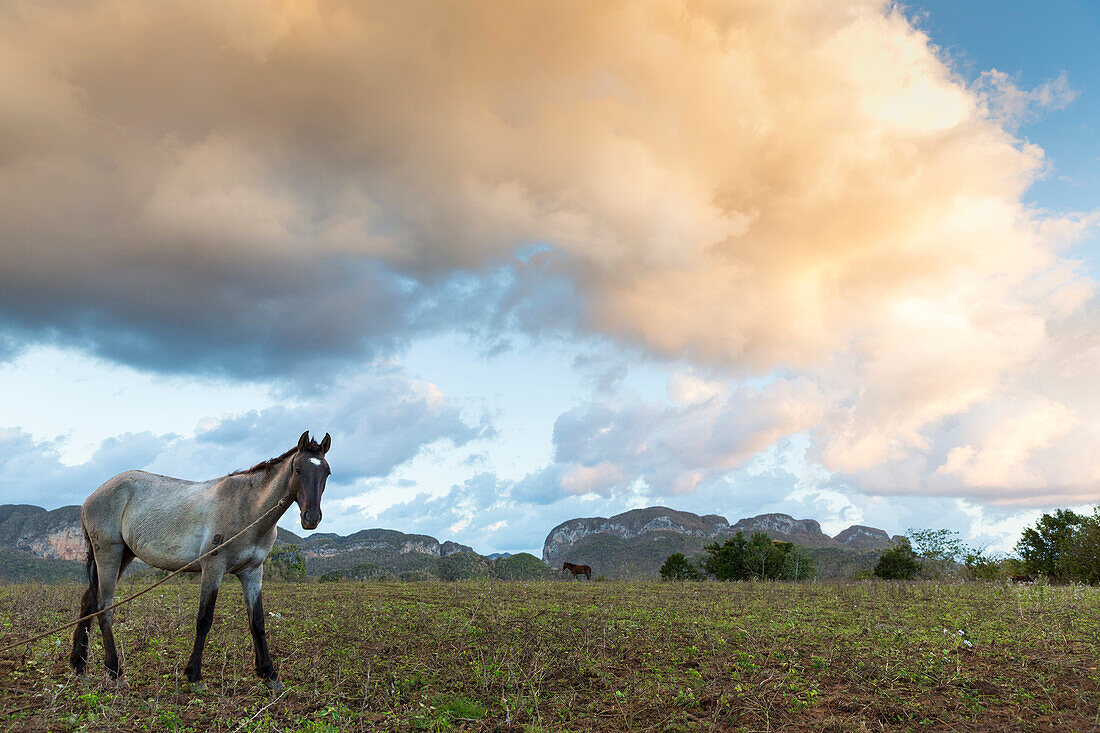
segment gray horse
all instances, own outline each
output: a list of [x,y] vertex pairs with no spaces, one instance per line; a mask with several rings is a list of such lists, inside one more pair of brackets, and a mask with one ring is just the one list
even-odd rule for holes
[[[195,561],[199,556],[246,528],[253,521],[271,512],[252,529],[186,572],[202,572],[195,643],[185,671],[188,682],[201,680],[201,657],[213,616],[217,595],[224,573],[234,573],[242,583],[254,645],[256,672],[271,689],[282,688],[268,650],[261,596],[263,564],[276,539],[276,522],[293,500],[299,504],[302,528],[315,529],[321,520],[320,500],[330,471],[325,456],[332,442],[328,433],[318,445],[306,432],[302,434],[296,447],[279,456],[220,478],[197,483],[140,471],[127,471],[108,480],[84,502],[81,518],[87,551],[88,589],[82,598],[81,617],[112,605],[118,578],[135,557],[154,567],[175,571]],[[114,680],[122,674],[112,632],[112,610],[98,616],[105,650],[105,666]],[[76,626],[70,663],[78,675],[86,673],[90,620]]]

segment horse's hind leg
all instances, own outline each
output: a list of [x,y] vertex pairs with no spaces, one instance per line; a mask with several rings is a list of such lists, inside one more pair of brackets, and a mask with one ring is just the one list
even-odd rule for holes
[[283,687],[274,668],[266,638],[265,621],[262,600],[263,565],[243,570],[237,574],[244,592],[255,655],[256,674],[272,689],[276,690]]
[[[93,551],[86,530],[84,536],[87,555],[85,566],[88,583],[80,605],[79,618],[87,616],[98,610],[98,575]],[[87,666],[87,654],[89,643],[91,619],[79,622],[74,632],[70,663],[77,675],[85,675]]]
[[[115,590],[120,572],[127,549],[120,536],[117,541],[101,540],[95,543],[95,561],[98,577],[98,610],[111,606],[114,602]],[[105,665],[112,680],[121,676],[121,667],[113,634],[112,625],[114,610],[107,610],[98,617],[104,646]]]
[[196,635],[191,655],[185,668],[185,675],[188,681],[193,683],[201,680],[201,666],[202,656],[208,633],[212,624],[217,597],[223,575],[225,571],[224,566],[220,564],[208,563],[203,565],[199,607],[197,616]]

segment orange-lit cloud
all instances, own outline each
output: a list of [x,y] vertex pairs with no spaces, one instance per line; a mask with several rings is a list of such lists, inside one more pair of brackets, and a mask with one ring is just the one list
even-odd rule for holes
[[[1044,169],[1043,152],[1011,133],[1030,107],[1066,105],[1073,93],[1063,79],[1032,92],[993,72],[967,87],[899,9],[878,0],[408,3],[380,2],[111,2],[8,3],[0,13],[0,283],[0,314],[34,333],[50,333],[60,320],[75,341],[96,340],[96,323],[151,341],[221,339],[210,359],[257,359],[301,347],[356,358],[359,340],[399,340],[422,310],[414,295],[461,271],[475,278],[539,244],[531,263],[570,283],[578,304],[571,327],[737,377],[789,370],[812,401],[797,411],[778,395],[781,429],[767,424],[706,469],[720,467],[792,429],[813,431],[817,459],[877,491],[943,491],[997,498],[1000,490],[1081,496],[1100,478],[1096,464],[1070,472],[1034,463],[1100,414],[1058,397],[1029,371],[1086,305],[1093,288],[1058,252],[1082,224],[1027,209],[1020,196]],[[620,475],[611,465],[570,474],[576,488],[603,485]],[[677,399],[707,404],[706,383],[680,382]],[[518,309],[543,307],[527,284],[505,301]],[[316,276],[318,262],[342,262],[338,287]],[[691,487],[700,467],[687,465],[668,485]]]

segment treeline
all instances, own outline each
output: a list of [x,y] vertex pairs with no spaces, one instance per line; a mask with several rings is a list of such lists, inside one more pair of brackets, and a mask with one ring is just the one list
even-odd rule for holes
[[989,556],[980,548],[968,548],[958,539],[958,533],[948,530],[910,530],[908,536],[883,553],[873,571],[875,576],[885,579],[937,578],[953,576],[974,580],[1031,580],[1041,577],[1052,583],[1100,584],[1100,506],[1091,515],[1081,514],[1065,509],[1042,515],[1033,526],[1025,529],[1015,547],[1016,556]]
[[[1100,506],[1091,514],[1081,514],[1065,509],[1042,515],[1034,525],[1025,529],[1015,547],[1015,556],[987,554],[985,548],[969,547],[960,540],[958,532],[945,529],[913,529],[883,552],[872,570],[858,572],[852,579],[876,577],[882,579],[932,579],[955,578],[984,581],[1011,580],[1027,581],[1042,578],[1053,583],[1100,584]],[[817,572],[814,561],[805,549],[791,543],[773,540],[764,533],[755,533],[747,539],[740,532],[720,545],[716,542],[706,546],[700,559],[692,560],[679,553],[669,556],[659,571],[665,580],[800,580],[814,578]]]
[[720,545],[716,542],[704,547],[702,557],[696,564],[680,553],[671,554],[659,570],[661,577],[666,580],[701,580],[709,576],[724,581],[749,580],[804,580],[812,578],[816,575],[815,563],[803,548],[792,543],[773,540],[765,533],[756,532],[748,540],[740,531]]

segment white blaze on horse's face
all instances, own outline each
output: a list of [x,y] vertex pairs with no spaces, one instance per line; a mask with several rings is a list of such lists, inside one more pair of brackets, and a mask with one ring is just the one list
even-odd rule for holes
[[330,471],[324,456],[332,442],[328,434],[320,444],[308,439],[307,433],[303,435],[299,442],[298,451],[293,464],[293,485],[292,490],[300,509],[301,524],[304,529],[311,530],[317,527],[321,519],[321,497]]

